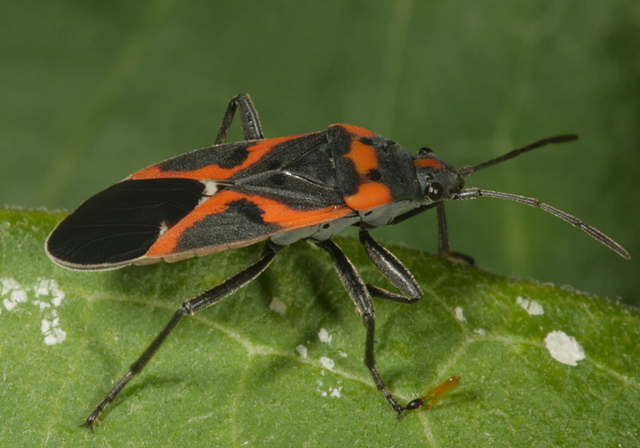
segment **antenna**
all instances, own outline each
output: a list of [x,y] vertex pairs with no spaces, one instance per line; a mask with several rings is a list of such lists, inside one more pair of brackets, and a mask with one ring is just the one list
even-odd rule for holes
[[[513,194],[476,188],[462,189],[455,197],[456,200],[468,200],[475,199],[479,197],[490,197],[522,203],[529,206],[538,208],[581,229],[590,236],[620,256],[626,259],[630,259],[630,254],[620,245],[602,232],[591,226],[586,224],[578,218],[565,212],[540,201],[536,199]],[[474,166],[469,166],[461,168],[458,172],[461,176],[466,177],[478,171],[514,158],[526,152],[531,151],[552,144],[571,142],[577,140],[578,136],[574,134],[565,134],[542,139],[526,146],[512,151]]]
[[464,177],[466,177],[480,170],[503,162],[514,158],[526,152],[546,146],[550,144],[564,143],[574,141],[578,139],[578,136],[574,134],[566,134],[545,138],[521,148],[513,150],[505,154],[480,164],[473,166],[469,166],[461,168],[458,173]]
[[475,199],[479,197],[490,197],[508,200],[521,203],[538,208],[579,228],[596,240],[625,259],[631,259],[630,254],[620,245],[612,239],[597,229],[585,223],[576,217],[536,199],[513,194],[475,188],[461,190],[454,199],[461,200],[468,200]]

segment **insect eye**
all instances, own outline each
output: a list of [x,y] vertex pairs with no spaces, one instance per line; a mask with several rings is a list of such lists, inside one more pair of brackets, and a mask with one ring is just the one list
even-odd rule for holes
[[433,201],[437,201],[441,199],[443,195],[443,191],[444,191],[443,187],[440,183],[436,182],[432,182],[427,185],[425,192],[426,196]]

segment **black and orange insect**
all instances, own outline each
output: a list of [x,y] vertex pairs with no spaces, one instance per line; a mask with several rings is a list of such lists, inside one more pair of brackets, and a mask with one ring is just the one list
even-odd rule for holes
[[[185,301],[129,370],[87,418],[84,424],[91,428],[102,411],[145,366],[182,318],[219,302],[260,275],[284,247],[301,240],[309,240],[328,253],[349,296],[354,303],[366,329],[364,362],[375,384],[398,415],[408,410],[431,406],[458,385],[459,377],[453,377],[431,391],[426,397],[413,400],[406,406],[399,403],[385,384],[377,369],[374,355],[375,323],[373,297],[408,303],[416,302],[424,293],[403,263],[371,237],[370,229],[395,224],[435,207],[438,220],[439,254],[472,262],[472,258],[450,251],[443,201],[490,197],[509,200],[539,208],[579,228],[624,258],[630,257],[627,251],[609,237],[575,217],[535,199],[512,194],[475,188],[464,188],[466,178],[475,172],[551,143],[575,141],[576,135],[562,135],[541,140],[483,163],[458,169],[437,157],[429,148],[422,148],[415,157],[395,142],[362,128],[344,124],[333,124],[323,131],[295,136],[265,139],[255,107],[247,94],[239,94],[231,100],[213,146],[175,157],[137,172],[85,201],[58,224],[46,242],[46,250],[51,260],[65,268],[90,271],[113,269],[128,265],[179,260],[265,241],[262,254],[258,260],[213,288]],[[365,282],[347,256],[331,238],[347,226],[359,226],[360,241],[373,264],[399,292],[393,292]],[[226,137],[237,110],[246,141],[225,144]]]

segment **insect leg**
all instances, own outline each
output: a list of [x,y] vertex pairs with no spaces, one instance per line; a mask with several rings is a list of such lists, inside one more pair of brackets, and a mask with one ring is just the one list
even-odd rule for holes
[[461,262],[470,265],[475,265],[475,261],[473,257],[467,255],[456,251],[452,251],[450,246],[447,222],[446,217],[444,202],[438,202],[436,207],[437,211],[438,229],[438,237],[439,255],[453,261]]
[[449,260],[461,262],[471,265],[475,265],[475,261],[472,257],[456,251],[452,251],[450,247],[447,223],[445,210],[443,201],[426,205],[424,205],[408,211],[394,218],[388,225],[395,225],[433,208],[437,208],[438,234],[438,243],[439,255],[449,259]]
[[445,213],[444,203],[439,202],[436,209],[437,213],[438,231],[438,242],[439,254],[442,256],[446,256],[450,254],[451,250],[449,241],[448,228],[446,218],[446,211]]
[[394,225],[399,224],[419,214],[438,206],[438,203],[433,203],[421,206],[414,209],[408,211],[396,217],[390,221],[388,225]]
[[[399,290],[402,294],[393,293],[373,285],[367,284],[367,289],[371,295],[380,298],[408,304],[417,302],[424,293],[411,273],[396,256],[375,241],[370,235],[366,228],[361,227],[360,234],[360,239],[368,256],[381,273]],[[451,378],[428,392],[426,396],[415,399],[409,402],[402,410],[413,410],[423,407],[431,410],[440,399],[458,387],[461,378],[457,376]]]
[[376,386],[382,393],[392,407],[400,416],[404,409],[393,396],[382,379],[375,365],[375,325],[374,306],[366,286],[362,278],[344,252],[331,240],[316,243],[317,246],[328,252],[332,259],[336,270],[343,285],[356,306],[358,312],[361,316],[366,330],[366,338],[364,362],[371,374]]
[[246,140],[259,140],[264,139],[264,135],[261,126],[257,111],[249,95],[247,94],[238,94],[231,99],[227,109],[214,144],[217,145],[225,142],[227,135],[237,109],[239,112],[243,134]]
[[186,315],[192,315],[203,309],[216,303],[230,295],[256,278],[268,267],[276,254],[283,247],[267,242],[260,258],[250,266],[237,273],[213,288],[189,299],[177,310],[163,329],[134,363],[130,366],[129,370],[97,406],[92,413],[88,416],[83,425],[92,429],[95,422],[106,406],[111,403],[132,378],[141,372],[149,361],[155,354],[178,323]]
[[399,294],[391,292],[371,284],[366,285],[368,290],[371,295],[379,298],[396,301],[409,304],[417,302],[423,293],[420,287],[411,273],[395,255],[375,241],[364,227],[360,228],[360,240],[369,258],[376,267],[402,294]]

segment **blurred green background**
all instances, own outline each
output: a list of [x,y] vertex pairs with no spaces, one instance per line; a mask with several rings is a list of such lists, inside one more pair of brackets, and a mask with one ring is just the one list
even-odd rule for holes
[[[516,204],[488,199],[450,204],[448,211],[453,249],[475,256],[480,267],[502,274],[565,285],[627,303],[638,303],[640,242],[638,234],[640,181],[640,2],[629,0],[598,2],[543,0],[526,2],[480,1],[262,1],[25,1],[9,0],[0,5],[0,154],[0,205],[73,209],[84,199],[138,169],[186,151],[211,144],[229,99],[238,92],[249,92],[257,105],[267,137],[323,130],[329,123],[344,122],[363,126],[397,141],[412,152],[425,145],[456,166],[479,163],[510,149],[556,133],[578,132],[579,142],[545,149],[472,176],[468,185],[533,196],[573,214],[604,231],[627,248],[637,258],[625,261],[580,232],[540,211]],[[376,231],[381,241],[402,243],[432,251],[436,249],[435,214],[426,214],[395,228]]]

